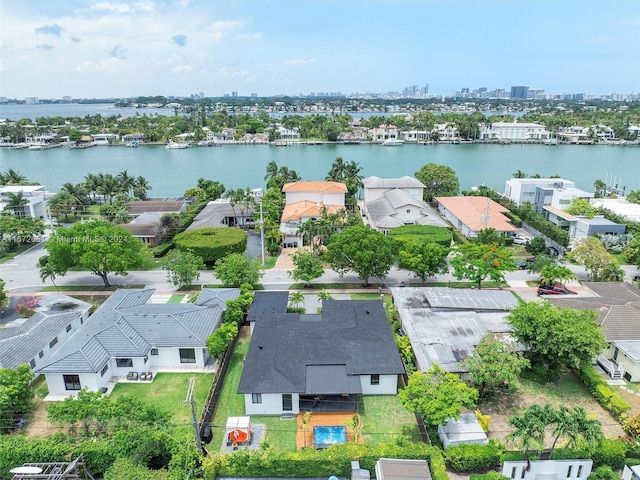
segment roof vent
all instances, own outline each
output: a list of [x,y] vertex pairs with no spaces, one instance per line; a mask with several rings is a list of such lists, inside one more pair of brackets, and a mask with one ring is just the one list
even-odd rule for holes
[[261,351],[263,349],[263,345],[259,345],[258,347]]
[[368,308],[366,311],[366,314],[370,314],[370,310]]

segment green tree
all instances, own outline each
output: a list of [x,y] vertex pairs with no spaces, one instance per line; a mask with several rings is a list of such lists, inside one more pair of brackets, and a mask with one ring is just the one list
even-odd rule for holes
[[29,365],[24,364],[14,369],[4,368],[0,368],[0,432],[5,432],[9,430],[14,414],[28,412],[30,408],[30,403],[33,397],[33,390],[31,387],[31,383],[35,376],[30,370]]
[[217,262],[215,269],[215,275],[222,283],[226,287],[239,287],[243,284],[249,284],[253,286],[257,285],[264,273],[260,270],[260,261],[250,259],[247,254],[231,253]]
[[304,296],[302,292],[296,291],[294,291],[289,293],[289,305],[290,307],[295,309],[299,308],[299,305],[304,302]]
[[9,298],[6,289],[6,285],[4,280],[0,278],[0,313],[4,312],[9,304]]
[[606,346],[606,342],[603,331],[596,321],[598,315],[596,311],[590,310],[576,310],[566,307],[556,307],[547,302],[520,302],[517,307],[510,312],[507,319],[513,330],[514,336],[528,349],[527,356],[533,365],[543,366],[553,371],[564,365],[573,368],[578,368],[592,360]]
[[640,203],[640,189],[638,190],[629,191],[626,196],[626,200],[632,203],[636,203],[636,204]]
[[347,272],[351,271],[355,272],[365,285],[369,284],[369,277],[383,278],[388,273],[395,260],[394,240],[375,230],[365,226],[353,226],[335,234],[327,247],[326,260],[336,272],[342,276]]
[[218,358],[227,351],[229,345],[236,336],[238,332],[238,324],[234,322],[225,322],[209,336],[206,343],[210,355],[214,358]]
[[596,215],[600,213],[600,210],[592,205],[591,204],[588,199],[576,197],[572,199],[570,204],[566,211],[568,214],[578,216],[584,216],[588,218],[592,218]]
[[625,251],[627,261],[631,264],[635,265],[640,268],[640,236],[630,241]]
[[614,257],[606,251],[602,242],[597,237],[588,237],[582,239],[576,240],[574,247],[568,255],[569,259],[585,267],[594,282],[603,281],[602,274],[604,268],[615,262]]
[[162,264],[162,268],[167,272],[167,280],[177,287],[192,285],[200,276],[199,270],[206,268],[201,258],[189,251],[173,250],[166,258]]
[[450,264],[453,269],[453,274],[456,279],[467,279],[476,284],[478,288],[481,288],[482,282],[488,278],[496,282],[504,282],[504,271],[515,271],[517,268],[510,252],[504,247],[499,246],[495,244],[491,245],[486,245],[474,243],[470,243],[456,247],[454,256],[450,260]]
[[565,266],[554,264],[550,264],[543,267],[540,272],[540,283],[543,285],[554,285],[557,283],[565,284],[566,282],[575,278],[575,275],[572,270]]
[[460,186],[458,178],[454,170],[447,166],[433,163],[428,163],[420,168],[415,174],[416,178],[425,185],[423,193],[423,197],[426,202],[433,202],[435,197],[442,196],[454,196],[458,194]]
[[113,273],[120,276],[126,276],[128,269],[134,268],[142,263],[142,243],[133,237],[130,232],[122,227],[103,221],[91,221],[83,223],[77,223],[67,228],[61,228],[51,235],[44,248],[49,252],[49,262],[58,274],[64,275],[71,267],[78,267],[89,270],[103,280],[105,287],[109,287],[108,273]]
[[398,254],[398,263],[399,267],[410,271],[423,282],[428,278],[440,274],[448,273],[448,265],[446,259],[450,249],[438,244],[422,239],[409,239],[403,242]]
[[55,282],[57,272],[56,271],[52,264],[51,265],[48,261],[39,267],[39,274],[41,279],[44,284],[49,278],[59,294],[59,289]]
[[500,388],[511,389],[516,383],[522,369],[529,367],[529,362],[522,354],[516,350],[514,343],[507,338],[495,333],[490,332],[484,335],[474,350],[473,354],[465,359],[462,363],[469,371],[469,375],[478,387],[480,397],[490,394]]
[[[541,419],[537,412],[532,412],[529,408],[520,415],[509,417],[507,423],[513,430],[508,433],[506,437],[508,442],[518,444],[524,452],[527,463],[526,471],[530,469],[530,463],[529,450],[536,448],[541,449],[544,443],[544,436],[546,425],[546,420]],[[535,407],[539,407],[537,404]]]
[[462,408],[473,408],[478,398],[478,391],[466,385],[457,375],[447,372],[435,363],[425,374],[419,370],[410,376],[407,386],[398,392],[398,397],[407,410],[418,413],[428,425],[434,426],[445,423],[450,418],[459,419]]
[[497,232],[495,228],[489,227],[490,228],[485,228],[479,231],[476,239],[476,243],[490,245],[496,244],[497,245],[504,245],[504,237]]
[[301,281],[308,286],[312,280],[321,277],[324,273],[324,266],[321,260],[317,257],[311,251],[298,249],[290,256],[295,267],[294,270],[287,272],[295,281]]
[[6,192],[6,200],[4,204],[4,211],[9,212],[16,216],[16,217],[21,218],[25,216],[25,207],[30,202],[24,196],[24,192],[20,191],[15,193],[11,192]]
[[529,241],[525,246],[525,250],[530,254],[534,256],[545,254],[547,250],[546,241],[541,237],[535,237]]

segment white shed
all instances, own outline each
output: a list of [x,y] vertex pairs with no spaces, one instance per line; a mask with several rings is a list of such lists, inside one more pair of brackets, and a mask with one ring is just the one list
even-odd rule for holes
[[441,442],[444,448],[464,443],[471,444],[486,444],[488,440],[487,436],[480,425],[476,417],[473,413],[466,413],[461,415],[458,420],[451,418],[443,425],[438,425],[438,434]]

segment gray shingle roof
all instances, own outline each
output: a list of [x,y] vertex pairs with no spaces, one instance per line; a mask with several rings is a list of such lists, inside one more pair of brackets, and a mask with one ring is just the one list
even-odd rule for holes
[[70,324],[77,318],[85,313],[91,307],[88,303],[60,294],[51,294],[41,298],[38,312],[30,318],[14,321],[10,327],[0,328],[0,368],[15,368],[21,364],[28,363],[44,348]]
[[398,188],[423,188],[426,186],[414,177],[406,176],[398,178],[382,178],[375,176],[371,176],[363,179],[363,186],[366,188],[387,188],[391,189]]
[[431,225],[445,228],[449,226],[428,204],[403,190],[395,189],[384,192],[384,196],[366,203],[366,210],[371,221],[375,227],[388,229],[404,225],[403,221],[399,216],[399,211],[408,207],[419,210],[420,216],[416,218],[416,223],[422,225]]
[[164,347],[204,347],[208,336],[219,326],[226,304],[221,301],[214,301],[216,297],[224,298],[237,298],[240,289],[213,289],[204,295],[207,305],[187,304],[154,304],[144,303],[153,295],[154,289],[140,290],[128,290],[122,289],[114,292],[77,332],[76,332],[61,346],[48,363],[37,371],[45,373],[92,372],[98,372],[110,357],[133,357],[147,355],[151,348]]
[[379,374],[402,374],[404,369],[381,302],[377,300],[346,301],[330,300],[323,302],[323,315],[303,315],[279,313],[262,317],[256,322],[238,389],[238,393],[305,393],[307,389],[307,366],[345,365],[346,375]]

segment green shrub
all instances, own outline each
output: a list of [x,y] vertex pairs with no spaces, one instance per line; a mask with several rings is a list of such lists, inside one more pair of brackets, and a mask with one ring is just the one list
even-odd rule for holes
[[505,478],[503,475],[495,471],[489,471],[489,472],[481,474],[473,474],[470,476],[470,480],[504,480]]
[[451,246],[453,235],[449,228],[439,227],[427,225],[406,225],[392,229],[387,233],[395,240],[402,243],[411,238],[416,238],[423,239],[430,242],[439,244],[447,248]]
[[152,249],[152,253],[155,258],[159,258],[163,257],[170,251],[175,248],[175,244],[172,242],[168,242],[170,243],[164,243],[157,246]]
[[174,242],[177,248],[183,251],[190,251],[197,256],[201,257],[203,261],[208,264],[213,264],[218,260],[232,253],[245,253],[247,242],[247,235],[245,231],[235,228],[218,227],[218,228],[211,227],[182,232],[174,237]]
[[619,480],[619,476],[615,473],[611,467],[607,466],[600,466],[592,471],[587,480]]
[[616,439],[605,439],[599,447],[593,452],[592,457],[595,466],[597,467],[606,465],[615,470],[619,470],[623,468],[625,464],[625,459],[629,443],[625,441]]
[[446,448],[444,453],[447,462],[454,471],[459,472],[486,472],[497,467],[504,449],[503,445],[492,438],[486,445],[472,444],[462,444]]
[[515,214],[510,211],[503,212],[506,217],[510,219],[513,225],[519,228],[522,226],[522,220],[519,216]]
[[468,239],[457,229],[453,229],[452,231],[453,239],[456,245],[459,245],[466,244],[470,243]]
[[590,365],[585,365],[576,372],[578,377],[590,392],[607,411],[619,421],[622,422],[627,418],[627,412],[631,411],[631,406],[616,392],[609,387],[603,377],[599,375],[597,371]]

